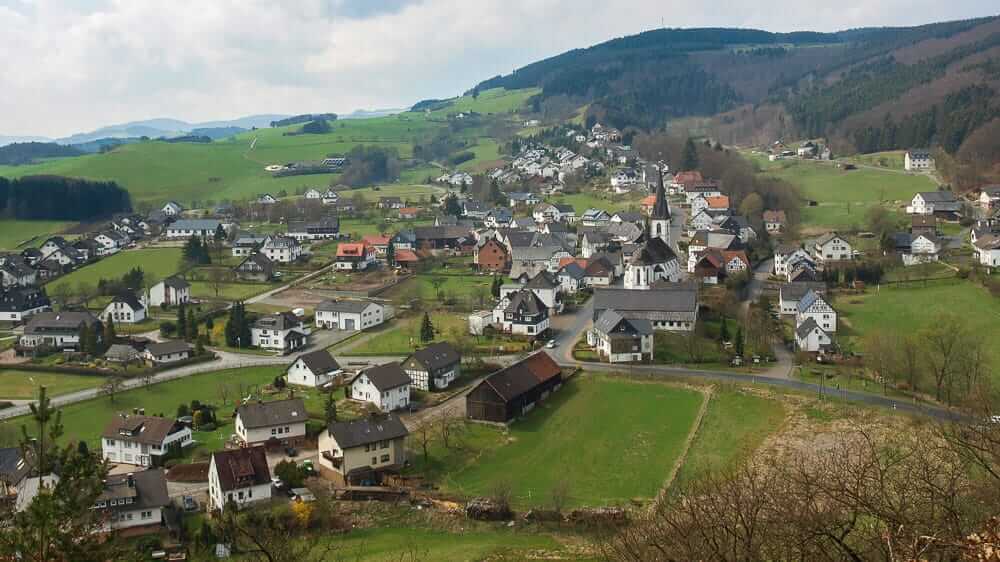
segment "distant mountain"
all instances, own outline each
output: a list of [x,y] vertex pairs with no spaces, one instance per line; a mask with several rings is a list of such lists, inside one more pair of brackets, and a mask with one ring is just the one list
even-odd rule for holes
[[365,119],[381,117],[406,112],[410,108],[396,108],[394,109],[356,110],[348,114],[339,116],[339,119]]
[[214,140],[230,137],[249,130],[246,128],[234,126],[221,126],[219,127],[201,127],[195,128],[190,131],[190,135],[207,137]]
[[0,165],[18,165],[29,164],[40,159],[49,158],[78,156],[85,153],[77,148],[53,143],[31,142],[13,143],[0,147]]
[[[92,142],[99,139],[122,138],[137,138],[145,136],[151,138],[186,136],[191,134],[198,129],[210,129],[214,130],[232,128],[239,128],[238,132],[255,127],[267,127],[272,120],[284,118],[284,115],[253,115],[230,120],[225,120],[194,123],[168,118],[160,118],[138,121],[103,127],[87,133],[79,133],[54,140],[61,144],[73,145]],[[214,138],[223,138],[210,135],[205,135]]]
[[38,142],[51,142],[52,139],[40,136],[10,136],[0,135],[0,147],[15,143]]

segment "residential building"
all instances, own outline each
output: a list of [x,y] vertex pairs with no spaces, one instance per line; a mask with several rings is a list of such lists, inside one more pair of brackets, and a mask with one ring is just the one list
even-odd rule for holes
[[813,353],[823,351],[831,347],[833,343],[832,337],[830,333],[820,327],[813,318],[808,318],[797,326],[795,330],[795,335],[796,349],[802,352],[808,352]]
[[545,305],[532,290],[523,288],[500,300],[494,311],[494,323],[499,326],[502,332],[511,334],[538,337],[547,332],[549,325],[549,307]]
[[318,438],[319,458],[319,468],[322,475],[340,485],[372,485],[381,483],[383,474],[399,472],[406,463],[405,439],[409,434],[405,426],[396,415],[373,415],[355,420],[330,423]]
[[353,331],[358,330],[364,330],[381,324],[384,319],[384,305],[372,301],[328,300],[320,303],[315,309],[315,319],[316,327],[329,329]]
[[186,425],[169,418],[124,413],[114,416],[101,433],[102,451],[102,458],[113,464],[129,464],[139,466],[162,466],[164,456],[170,452],[172,447],[180,448],[189,446],[193,444],[191,429]]
[[801,282],[794,282],[782,284],[779,288],[779,312],[783,315],[796,315],[798,310],[798,303],[806,293],[812,291],[822,296],[826,291],[825,284],[821,282],[812,282],[805,281]]
[[493,237],[484,237],[479,240],[475,246],[473,259],[479,270],[489,272],[498,273],[506,271],[510,266],[510,255],[506,246]]
[[190,301],[190,284],[185,280],[178,277],[169,277],[152,286],[149,290],[148,303],[150,307],[174,306]]
[[23,350],[31,350],[41,347],[46,347],[58,350],[79,350],[81,328],[85,326],[101,340],[103,327],[99,319],[89,312],[63,311],[59,312],[40,312],[33,315],[29,320],[19,341],[19,347]]
[[789,264],[796,264],[799,260],[805,260],[815,266],[812,256],[804,249],[796,245],[781,245],[774,251],[773,266],[773,273],[778,276],[786,277],[790,270]]
[[335,269],[345,271],[363,271],[375,263],[375,249],[362,242],[363,243],[342,243],[338,245],[334,265]]
[[908,252],[903,253],[902,258],[904,265],[907,266],[937,261],[939,253],[942,247],[941,241],[935,235],[929,234],[920,234],[911,238],[910,247]]
[[269,237],[269,235],[257,234],[250,232],[242,232],[236,237],[232,243],[231,252],[234,257],[248,256],[257,253]]
[[987,234],[978,237],[973,246],[975,256],[980,264],[992,268],[1000,267],[1000,235],[994,234]]
[[303,400],[299,398],[290,398],[285,400],[246,402],[237,408],[235,419],[235,433],[245,445],[263,444],[273,440],[287,446],[298,446],[304,441],[306,432],[305,426],[308,416]]
[[269,350],[276,350],[286,354],[307,344],[307,333],[300,318],[289,312],[280,312],[260,317],[251,328],[251,346]]
[[585,280],[585,271],[578,262],[575,260],[567,263],[560,268],[556,275],[561,287],[561,292],[571,294],[578,292],[584,286]]
[[456,379],[461,375],[461,356],[449,342],[438,342],[416,351],[403,361],[402,368],[412,381],[412,385],[418,389],[426,391],[446,389]]
[[644,319],[650,322],[654,330],[677,331],[690,331],[695,329],[698,313],[698,285],[691,283],[662,284],[645,291],[611,288],[598,288],[594,290],[593,303],[593,320],[598,320],[605,310],[611,309],[628,318]]
[[161,532],[163,524],[163,510],[171,505],[171,500],[168,494],[165,472],[161,467],[132,473],[108,475],[102,482],[103,488],[92,506],[93,510],[104,515],[104,522],[100,530],[104,532],[126,532],[132,538],[138,534]]
[[165,228],[164,232],[164,236],[169,239],[183,239],[195,237],[208,238],[213,238],[217,230],[222,223],[214,219],[183,219],[172,223]]
[[33,315],[51,310],[51,303],[44,290],[36,287],[15,287],[0,290],[0,319],[6,322],[19,323],[26,321]]
[[127,292],[116,295],[106,306],[101,314],[101,318],[106,322],[112,320],[116,323],[129,323],[127,324],[139,323],[145,320],[146,316],[146,308],[140,300],[134,293]]
[[820,328],[829,333],[835,333],[837,330],[837,313],[822,296],[818,292],[810,290],[799,300],[796,315],[796,326],[801,325],[801,323],[808,319],[813,319]]
[[905,211],[909,214],[928,215],[935,214],[941,216],[956,216],[962,211],[962,205],[954,193],[949,190],[937,190],[939,191],[921,192],[915,194]]
[[490,375],[470,391],[466,396],[466,415],[470,420],[507,424],[522,416],[527,414],[554,392],[560,389],[563,381],[561,368],[546,352],[540,351],[520,361]]
[[386,256],[391,239],[391,237],[387,235],[371,234],[373,235],[366,235],[362,237],[362,242],[373,249],[376,258],[384,260]]
[[379,198],[377,205],[378,209],[399,209],[405,206],[404,202],[402,201],[400,197],[390,196],[384,196]]
[[213,452],[210,459],[209,469],[208,510],[212,512],[223,512],[228,504],[232,503],[238,507],[270,499],[272,490],[271,474],[267,461],[265,448],[261,446],[254,446]]
[[626,362],[636,362],[651,361],[653,352],[653,329],[650,321],[644,318],[625,318],[613,309],[606,309],[594,323],[593,328],[588,333],[588,340],[601,357],[611,363]]
[[246,281],[254,281],[265,282],[271,280],[274,276],[274,262],[265,255],[260,253],[256,253],[247,257],[234,268],[235,275],[240,279]]
[[907,171],[926,171],[934,168],[934,160],[929,150],[925,149],[910,149],[904,155],[904,169]]
[[173,363],[186,360],[193,356],[193,349],[190,345],[183,341],[175,340],[159,343],[151,343],[146,346],[143,355],[147,360],[155,365],[159,365]]
[[292,263],[298,260],[301,255],[302,250],[298,241],[294,238],[283,236],[271,236],[265,241],[260,250],[270,261],[277,263]]
[[846,240],[835,232],[831,232],[821,237],[814,242],[813,249],[813,257],[817,263],[824,263],[840,261],[845,261],[853,259],[853,248]]
[[163,214],[169,217],[175,217],[180,215],[183,211],[183,207],[178,203],[174,201],[169,201],[160,209]]
[[272,205],[278,202],[277,198],[269,193],[264,194],[259,196],[256,203],[263,205]]
[[517,283],[505,284],[501,286],[500,295],[501,300],[523,289],[531,290],[548,309],[551,316],[562,312],[563,306],[560,289],[561,285],[555,275],[545,271],[541,271],[524,283]]
[[399,362],[391,362],[362,370],[352,379],[349,386],[351,399],[370,403],[383,412],[388,412],[409,408],[411,380]]
[[765,231],[771,234],[779,234],[784,230],[787,223],[786,214],[784,210],[765,210],[763,213],[763,220]]
[[286,370],[286,379],[288,384],[317,388],[322,387],[332,382],[343,373],[341,366],[327,350],[322,349],[299,356]]
[[287,236],[294,239],[300,243],[306,241],[331,239],[339,237],[340,225],[339,217],[327,217],[315,222],[297,221],[289,221],[287,228]]
[[981,190],[979,200],[980,205],[985,209],[990,209],[996,207],[1000,202],[1000,185],[992,185],[988,186],[984,186]]

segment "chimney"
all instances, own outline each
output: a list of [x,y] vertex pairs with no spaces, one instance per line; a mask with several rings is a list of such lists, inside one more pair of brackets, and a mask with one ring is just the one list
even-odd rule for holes
[[135,486],[134,477],[133,473],[128,473],[127,476],[126,481],[129,488],[134,488]]
[[138,415],[139,411],[138,408],[133,408],[133,415]]

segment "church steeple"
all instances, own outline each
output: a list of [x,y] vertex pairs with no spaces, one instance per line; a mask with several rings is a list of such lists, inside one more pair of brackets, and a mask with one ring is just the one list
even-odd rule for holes
[[666,194],[663,181],[663,173],[661,169],[659,172],[659,179],[656,191],[656,197],[654,205],[650,214],[651,237],[661,239],[669,245],[671,244],[670,236],[671,216],[669,205]]

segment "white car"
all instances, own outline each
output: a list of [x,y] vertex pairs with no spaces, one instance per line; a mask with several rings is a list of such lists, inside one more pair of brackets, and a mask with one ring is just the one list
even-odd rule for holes
[[546,348],[551,349],[555,348],[557,345],[556,339],[552,339],[547,342],[545,346]]

